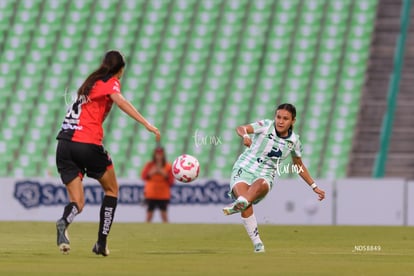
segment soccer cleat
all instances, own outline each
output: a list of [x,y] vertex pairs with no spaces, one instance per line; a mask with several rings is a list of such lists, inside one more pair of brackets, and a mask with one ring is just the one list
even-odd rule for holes
[[254,253],[263,253],[265,252],[265,248],[263,244],[264,243],[258,243],[254,245]]
[[222,209],[224,214],[227,215],[235,214],[244,210],[249,206],[249,202],[245,199],[244,198],[240,199],[236,199],[231,205],[227,206]]
[[67,229],[67,225],[64,219],[60,219],[56,222],[57,236],[57,244],[60,250],[63,254],[69,254],[70,248],[70,242],[68,236]]
[[108,250],[107,246],[104,246],[100,245],[97,241],[92,249],[92,253],[93,251],[96,255],[100,255],[107,256],[110,254],[109,248]]

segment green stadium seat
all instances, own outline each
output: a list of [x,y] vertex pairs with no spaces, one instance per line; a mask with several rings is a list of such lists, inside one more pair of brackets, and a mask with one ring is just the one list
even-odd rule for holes
[[331,122],[332,130],[329,136],[326,150],[327,156],[323,159],[322,176],[327,178],[340,177],[345,177],[347,173],[345,169],[353,139],[352,134],[349,130],[354,128],[356,121],[361,88],[364,80],[365,65],[368,55],[370,40],[370,36],[373,26],[373,19],[375,15],[377,1],[359,1],[353,5],[353,11],[351,21],[349,27],[347,43],[349,45],[345,50],[344,57],[344,61],[342,65],[342,72],[338,86],[336,102]]
[[0,4],[0,27],[2,31],[8,29],[7,26],[9,24],[9,20],[12,18],[14,11],[14,7],[12,6],[16,3],[13,1],[2,1]]
[[[0,46],[4,51],[0,58],[0,89],[12,92],[0,99],[1,121],[0,153],[5,156],[0,162],[0,176],[7,174],[19,176],[57,176],[54,161],[56,135],[67,105],[72,101],[78,87],[84,80],[86,75],[96,67],[105,51],[109,49],[121,49],[128,59],[127,69],[122,80],[122,92],[148,120],[162,128],[163,143],[171,160],[185,151],[193,154],[199,159],[202,169],[202,176],[228,178],[233,164],[243,146],[234,142],[237,137],[234,129],[237,125],[272,117],[276,106],[282,101],[293,102],[298,110],[296,129],[300,132],[304,147],[304,159],[311,171],[321,172],[317,177],[333,177],[344,176],[344,167],[348,159],[352,136],[352,129],[355,124],[375,17],[377,1],[373,0],[305,0],[210,1],[158,0],[121,1],[111,0],[62,1],[47,0],[43,1],[0,1]],[[119,176],[137,178],[144,164],[150,157],[155,144],[153,135],[115,107],[106,122],[107,132],[104,143],[115,161]],[[195,146],[194,137],[196,132],[203,137],[220,137],[222,145]],[[318,130],[329,126],[331,131],[327,134]],[[31,110],[30,116],[22,110]]]

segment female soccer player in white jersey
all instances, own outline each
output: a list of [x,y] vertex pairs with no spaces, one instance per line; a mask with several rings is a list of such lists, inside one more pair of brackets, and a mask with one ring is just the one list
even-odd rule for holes
[[222,209],[225,215],[229,215],[241,212],[242,220],[246,230],[254,245],[254,252],[265,252],[264,246],[261,240],[258,232],[257,223],[253,210],[253,205],[261,201],[272,188],[278,165],[291,154],[293,163],[295,167],[300,168],[299,174],[302,178],[313,190],[318,195],[319,200],[323,200],[325,196],[325,192],[316,185],[302,161],[301,156],[302,147],[298,135],[293,132],[293,124],[295,123],[296,109],[292,104],[286,103],[277,107],[274,120],[264,120],[254,123],[237,127],[236,132],[243,140],[244,145],[247,147],[235,163],[233,167],[230,183],[230,193],[236,200],[230,205]]

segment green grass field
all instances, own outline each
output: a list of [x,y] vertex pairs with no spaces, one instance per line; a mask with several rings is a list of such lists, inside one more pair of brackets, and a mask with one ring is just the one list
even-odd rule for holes
[[[109,240],[111,255],[107,257],[97,256],[91,253],[92,246],[96,240],[97,223],[74,223],[69,229],[72,250],[69,255],[61,255],[55,243],[56,236],[54,223],[40,222],[0,222],[0,275],[225,275],[408,275],[414,275],[414,227],[356,227],[334,226],[286,226],[260,225],[260,233],[266,247],[266,254],[254,254],[252,245],[242,225],[178,224],[132,224],[114,223]],[[367,246],[381,246],[375,250]]]

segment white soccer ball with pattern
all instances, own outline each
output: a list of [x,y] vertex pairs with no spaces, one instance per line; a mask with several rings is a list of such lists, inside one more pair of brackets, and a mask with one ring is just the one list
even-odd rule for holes
[[196,179],[198,177],[199,173],[199,169],[200,169],[198,160],[194,157],[190,155],[186,154],[185,154],[178,156],[173,163],[172,168],[172,172],[176,180],[187,183],[192,181]]

